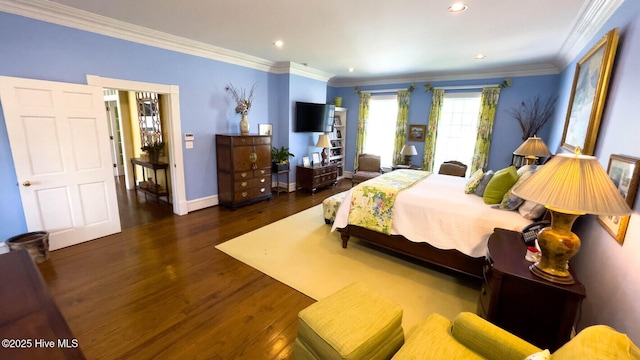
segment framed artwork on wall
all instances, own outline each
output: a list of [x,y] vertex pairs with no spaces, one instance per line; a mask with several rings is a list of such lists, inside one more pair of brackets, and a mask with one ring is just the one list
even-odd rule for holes
[[573,152],[579,147],[584,155],[593,155],[601,118],[603,111],[610,77],[618,42],[617,27],[610,31],[585,55],[577,62],[562,138],[562,148]]
[[420,141],[425,142],[426,125],[419,125],[411,124],[409,125],[408,134],[408,141]]
[[[632,207],[634,203],[640,177],[640,158],[612,154],[610,158],[607,173],[629,206]],[[630,216],[598,216],[598,221],[621,245],[624,240]]]

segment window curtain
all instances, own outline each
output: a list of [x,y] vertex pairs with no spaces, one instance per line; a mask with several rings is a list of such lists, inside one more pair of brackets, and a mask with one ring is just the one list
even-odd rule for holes
[[408,115],[411,91],[407,90],[398,91],[398,112],[396,124],[393,157],[393,165],[403,163],[403,158],[401,151],[407,139],[407,131]]
[[425,142],[422,169],[426,171],[433,171],[438,125],[441,114],[443,103],[444,93],[445,93],[444,89],[433,89],[433,96],[426,136],[425,137]]
[[483,88],[481,98],[480,112],[478,125],[478,129],[473,159],[469,173],[473,173],[479,169],[486,169],[488,165],[489,152],[490,148],[494,121],[500,92],[500,88],[496,87],[497,88]]
[[363,145],[366,137],[366,123],[368,118],[369,110],[369,106],[371,95],[370,93],[362,92],[360,94],[359,114],[358,117],[358,124],[356,138],[356,144],[354,164],[354,170],[358,168],[358,156],[362,153],[363,149]]

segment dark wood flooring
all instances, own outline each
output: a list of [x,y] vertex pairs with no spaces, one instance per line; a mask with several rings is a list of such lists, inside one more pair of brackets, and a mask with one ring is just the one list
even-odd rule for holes
[[[215,249],[215,245],[321,203],[325,198],[350,187],[350,181],[344,180],[335,187],[322,190],[313,195],[303,191],[288,193],[234,211],[218,206],[197,211],[184,216],[173,215],[167,204],[141,200],[144,196],[127,193],[120,194],[123,231],[117,234],[52,252],[49,260],[38,266],[55,300],[88,359],[291,359],[296,330],[297,313],[314,300]],[[131,208],[122,209],[124,198]]]

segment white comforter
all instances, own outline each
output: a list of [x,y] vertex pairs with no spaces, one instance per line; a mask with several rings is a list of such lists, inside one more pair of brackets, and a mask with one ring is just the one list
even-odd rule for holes
[[[402,235],[413,242],[426,242],[437,248],[444,249],[456,249],[470,257],[482,257],[486,255],[486,246],[488,238],[496,227],[520,231],[525,226],[531,222],[520,215],[518,211],[501,210],[485,204],[482,198],[473,194],[465,194],[464,189],[468,179],[460,177],[432,174],[425,179],[398,194],[394,206],[391,234]],[[349,190],[338,211],[332,229],[343,228],[348,224],[349,206],[353,189]]]

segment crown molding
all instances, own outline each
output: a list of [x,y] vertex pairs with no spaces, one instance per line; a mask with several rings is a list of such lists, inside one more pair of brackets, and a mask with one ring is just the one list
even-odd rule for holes
[[536,76],[545,75],[554,75],[559,73],[560,69],[553,64],[549,63],[534,64],[505,67],[500,67],[478,70],[471,72],[456,72],[426,73],[405,75],[394,77],[382,77],[360,78],[356,79],[352,78],[342,78],[336,77],[329,80],[328,85],[335,87],[369,86],[380,85],[388,85],[404,83],[419,82],[458,81],[459,80],[477,80],[494,78],[511,77]]
[[301,65],[285,67],[278,63],[246,54],[158,31],[124,22],[53,2],[41,0],[0,0],[0,11],[77,29],[173,51],[228,63],[267,72],[284,74],[288,71],[294,74],[318,80],[326,81],[333,75]]
[[275,74],[290,74],[302,76],[308,78],[326,82],[334,75],[323,71],[312,68],[305,65],[292,62],[279,62],[274,64],[270,71]]
[[574,60],[587,46],[598,32],[604,25],[623,2],[625,0],[588,0],[582,7],[572,28],[570,33],[565,40],[556,58],[555,62],[560,69],[563,69],[574,61]]

